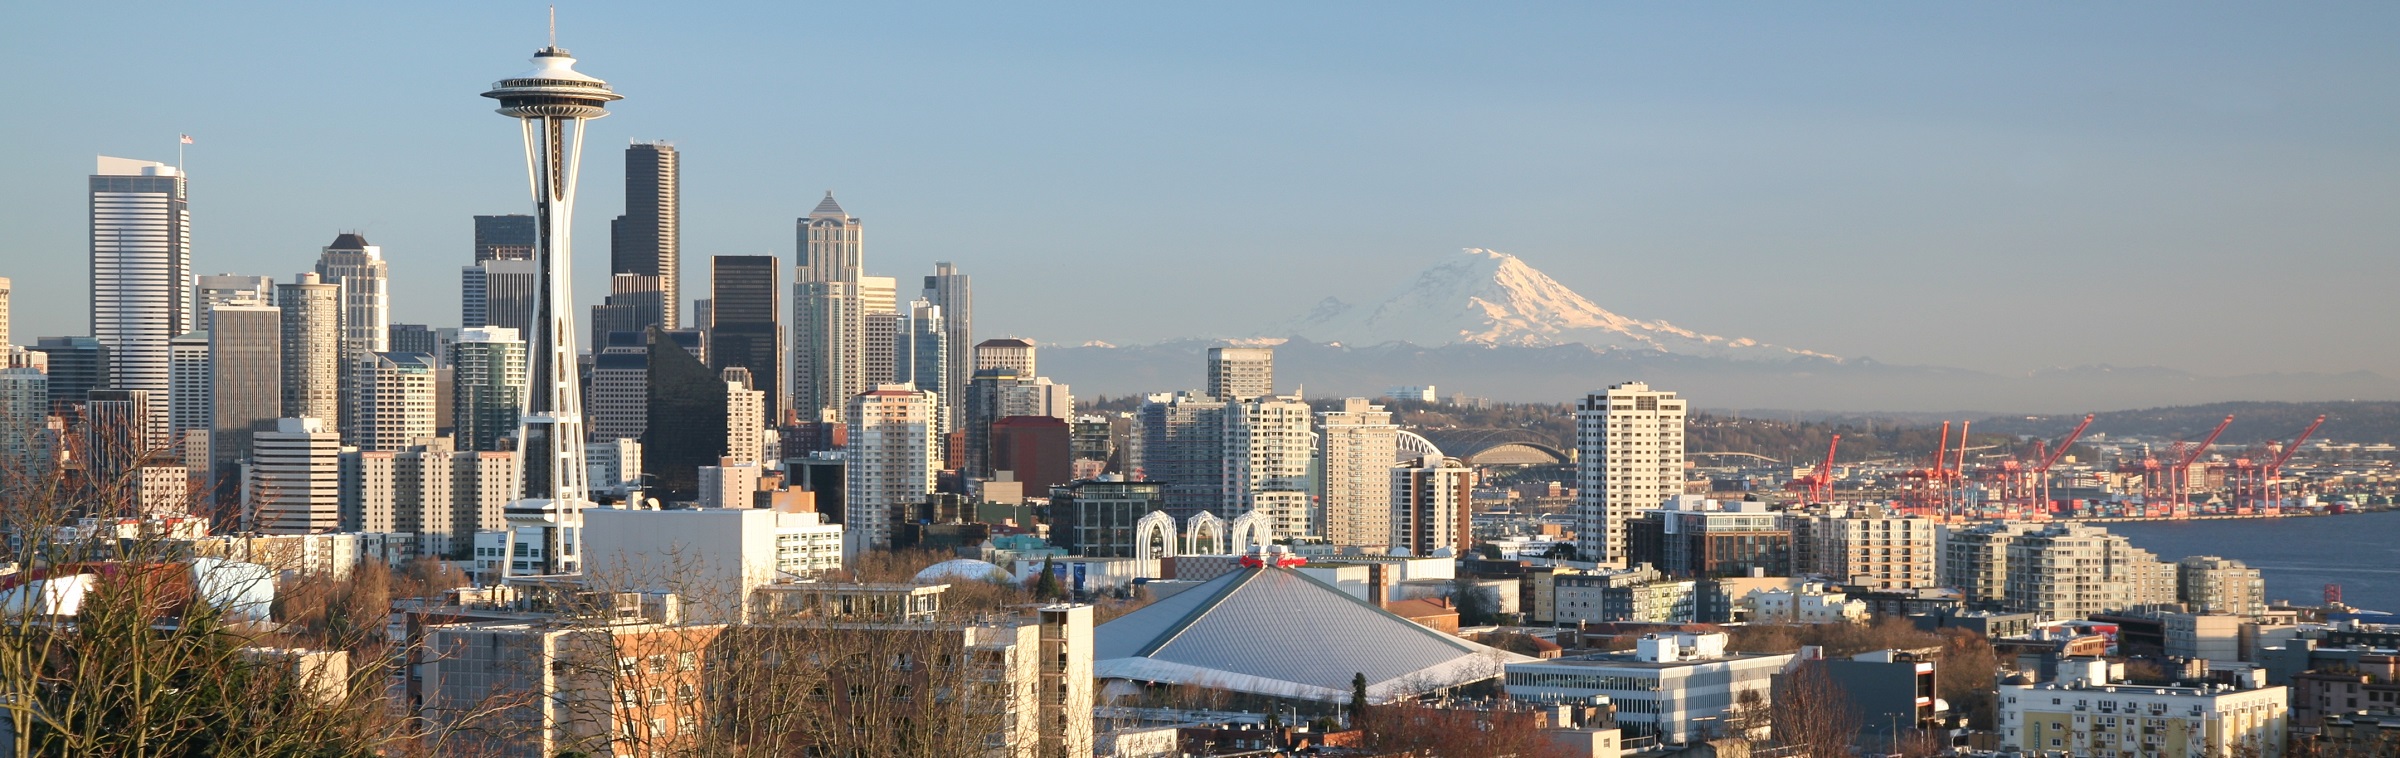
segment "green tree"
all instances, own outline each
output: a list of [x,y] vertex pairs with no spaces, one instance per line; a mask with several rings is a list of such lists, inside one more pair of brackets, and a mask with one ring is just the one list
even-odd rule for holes
[[1368,708],[1367,681],[1362,672],[1354,673],[1350,705],[1351,721],[1356,724],[1364,716]]
[[1046,556],[1040,570],[1040,575],[1036,580],[1034,591],[1037,597],[1044,600],[1056,600],[1065,598],[1065,592],[1058,580],[1053,570],[1054,562],[1052,558]]

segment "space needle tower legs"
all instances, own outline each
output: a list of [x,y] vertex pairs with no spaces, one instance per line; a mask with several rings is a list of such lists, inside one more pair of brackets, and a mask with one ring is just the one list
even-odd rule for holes
[[[503,510],[509,531],[504,543],[501,575],[573,573],[579,569],[581,510],[589,504],[578,378],[578,356],[571,317],[571,225],[581,141],[585,121],[606,116],[605,104],[622,98],[600,80],[573,70],[574,58],[554,43],[534,53],[535,70],[498,82],[482,96],[499,100],[499,113],[521,121],[531,187],[536,208],[537,240],[533,254],[539,276],[527,337],[527,385],[517,444],[519,480],[517,495]],[[519,540],[538,533],[539,543],[526,542],[527,554],[519,556]]]

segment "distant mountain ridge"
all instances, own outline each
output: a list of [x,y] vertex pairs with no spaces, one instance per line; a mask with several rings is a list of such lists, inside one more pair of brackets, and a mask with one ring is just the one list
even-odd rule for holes
[[1264,337],[1290,337],[1353,346],[1405,343],[1429,348],[1458,344],[1518,347],[1541,347],[1578,344],[1601,350],[1630,350],[1755,360],[1803,357],[1833,359],[1830,355],[1693,331],[1662,321],[1645,321],[1622,316],[1596,304],[1511,254],[1470,247],[1429,267],[1378,304],[1365,309],[1328,297],[1308,312],[1265,330]]

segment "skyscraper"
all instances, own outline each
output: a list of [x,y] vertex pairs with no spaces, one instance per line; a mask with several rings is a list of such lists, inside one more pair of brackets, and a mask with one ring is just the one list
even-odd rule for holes
[[950,383],[952,376],[948,362],[950,352],[947,340],[950,332],[944,310],[926,299],[920,298],[910,304],[902,335],[896,342],[896,347],[905,348],[903,355],[896,356],[895,363],[906,369],[908,382],[917,389],[935,393],[943,408],[943,427],[946,431],[957,417],[950,409],[961,400],[960,389],[963,385]]
[[863,382],[870,386],[895,382],[901,371],[896,364],[898,329],[896,293],[896,280],[891,277],[861,276],[860,281],[861,313]]
[[474,261],[479,262],[490,260],[531,260],[537,239],[537,227],[535,216],[520,214],[474,216]]
[[198,331],[209,330],[209,310],[219,304],[256,304],[277,305],[275,284],[273,277],[224,274],[198,276],[194,287],[192,329]]
[[209,359],[210,334],[205,331],[192,331],[171,340],[170,428],[165,444],[193,461],[195,454],[203,469],[208,455],[207,433],[213,428],[212,365]]
[[[177,168],[160,163],[102,156],[89,180],[91,235],[91,335],[108,350],[110,388],[144,390],[163,397],[170,391],[170,340],[193,329],[190,311],[191,241],[186,179]],[[167,405],[159,402],[151,407],[153,432],[163,436],[167,429]]]
[[42,480],[48,473],[48,453],[46,424],[50,409],[48,377],[41,369],[30,366],[0,367],[0,498]]
[[515,330],[501,327],[484,327],[462,330],[451,347],[452,423],[457,448],[469,451],[499,451],[500,442],[516,434],[526,383],[526,346]]
[[1226,402],[1187,391],[1170,394],[1151,394],[1137,412],[1141,431],[1142,464],[1137,479],[1164,483],[1167,512],[1181,522],[1205,510],[1223,517],[1226,494],[1224,476]]
[[721,371],[721,378],[725,382],[727,402],[724,412],[727,432],[722,448],[722,459],[737,464],[756,464],[764,462],[764,392],[753,388],[751,377],[746,369],[739,367],[729,367]]
[[1038,375],[1035,344],[1019,337],[989,339],[975,345],[973,356],[975,370],[1006,369],[1027,377]]
[[[863,263],[863,222],[847,215],[829,192],[810,214],[797,222],[799,259],[796,269],[792,389],[793,403],[803,421],[841,419],[850,397],[865,390],[865,296],[862,291]],[[720,301],[712,305],[721,312],[727,305]]]
[[1318,413],[1317,453],[1323,470],[1317,478],[1319,510],[1316,532],[1336,546],[1387,546],[1394,533],[1394,479],[1391,470],[1398,455],[1399,428],[1391,422],[1391,412],[1362,398],[1346,398],[1341,410]]
[[972,357],[973,335],[973,303],[971,277],[960,273],[952,263],[944,261],[935,263],[935,273],[923,278],[923,297],[940,309],[945,334],[943,363],[947,374],[940,384],[953,390],[943,395],[943,403],[949,408],[948,417],[953,423],[964,413],[964,398],[960,392],[971,378],[974,369]]
[[[638,280],[651,286],[645,303],[627,305],[651,318],[618,330],[636,332],[656,323],[670,330],[679,328],[678,310],[681,302],[679,261],[678,156],[675,147],[663,141],[633,143],[625,152],[625,213],[611,222],[611,273],[652,277],[656,280]],[[620,293],[612,292],[611,304],[622,298],[631,302],[639,291]]]
[[643,473],[650,475],[649,494],[665,503],[693,499],[698,491],[698,467],[716,464],[726,437],[727,387],[720,372],[713,371],[679,345],[669,333],[655,328],[649,331],[646,364],[648,377],[647,418],[641,437]]
[[1576,549],[1579,559],[1604,563],[1622,561],[1626,553],[1626,525],[1637,513],[1658,508],[1683,492],[1684,442],[1686,403],[1674,393],[1653,391],[1642,382],[1625,382],[1588,395],[1577,407],[1577,500],[1572,512],[1576,534]]
[[63,412],[70,406],[83,402],[90,390],[111,387],[111,355],[108,347],[93,337],[42,337],[29,350],[45,353],[47,365],[47,389],[49,393],[52,412]]
[[851,398],[845,413],[849,445],[846,462],[845,556],[853,559],[871,549],[888,549],[895,523],[895,510],[921,502],[934,488],[939,466],[934,423],[935,399],[929,394],[902,385],[884,385]]
[[[605,104],[621,98],[602,81],[573,69],[574,58],[553,45],[534,54],[535,71],[498,82],[483,95],[500,101],[499,113],[521,121],[539,221],[534,256],[541,284],[527,333],[529,368],[524,427],[518,436],[522,499],[511,504],[506,515],[513,529],[539,529],[543,574],[574,571],[581,551],[575,544],[588,489],[577,370],[578,358],[571,321],[571,240],[573,192],[584,122],[605,115]],[[518,539],[504,539],[511,550]]]
[[256,448],[247,466],[241,493],[243,520],[248,529],[267,534],[306,534],[335,531],[341,527],[341,447],[339,435],[314,418],[282,418],[255,434]]
[[231,494],[240,461],[251,454],[254,434],[273,429],[282,409],[282,319],[279,307],[263,305],[223,305],[212,309],[209,351],[210,401],[210,475],[220,488],[220,495]]
[[387,352],[390,320],[389,268],[378,246],[371,245],[358,233],[342,233],[329,245],[324,248],[316,266],[316,272],[323,283],[340,285],[342,296],[342,326],[345,349],[351,359],[362,359],[368,353]]
[[136,466],[158,448],[159,442],[149,434],[148,421],[152,399],[147,391],[103,389],[91,391],[82,420],[83,450],[80,454],[86,462],[89,479],[104,488],[122,490],[126,488],[128,475]]
[[493,326],[517,329],[522,333],[530,328],[535,294],[539,291],[540,274],[534,261],[521,259],[497,259],[462,268],[461,327],[466,328]]
[[754,388],[766,393],[764,411],[770,422],[780,420],[782,405],[779,391],[783,353],[782,329],[777,319],[780,315],[778,261],[772,256],[717,256],[712,259],[712,322],[708,328],[710,366],[719,371],[738,366],[749,370]]
[[12,345],[10,328],[11,304],[13,286],[10,279],[5,277],[0,277],[0,350]]
[[356,397],[353,414],[342,430],[346,443],[362,450],[395,452],[425,443],[433,437],[436,424],[436,368],[434,358],[426,353],[371,353],[357,364],[354,383]]
[[1470,509],[1475,472],[1457,460],[1432,454],[1388,467],[1393,504],[1389,545],[1420,557],[1434,556],[1446,548],[1453,556],[1462,553],[1472,542]]
[[1211,347],[1207,354],[1207,391],[1211,396],[1230,401],[1273,395],[1273,348]]
[[1224,444],[1226,510],[1231,516],[1258,510],[1268,519],[1277,537],[1294,537],[1312,534],[1307,483],[1314,452],[1310,433],[1311,407],[1294,397],[1265,396],[1227,404]]
[[343,359],[343,285],[326,282],[319,273],[309,272],[296,275],[292,283],[275,285],[276,302],[281,304],[282,382],[281,417],[323,419],[329,428],[336,427],[342,411],[340,396],[343,372],[353,367]]
[[591,337],[594,344],[603,343],[611,332],[640,332],[649,326],[663,324],[662,300],[659,296],[660,277],[627,273],[616,273],[610,279],[610,293],[602,304],[593,306],[591,318]]

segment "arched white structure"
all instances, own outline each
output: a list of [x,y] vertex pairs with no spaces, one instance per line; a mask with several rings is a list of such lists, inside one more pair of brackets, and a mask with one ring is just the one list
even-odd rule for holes
[[[1186,539],[1183,554],[1190,555],[1218,555],[1231,553],[1228,547],[1226,524],[1222,519],[1207,511],[1203,511],[1186,521],[1185,528]],[[1203,535],[1211,540],[1209,546],[1211,550],[1203,551],[1201,547]]]
[[[1157,559],[1177,556],[1177,537],[1173,518],[1162,511],[1154,511],[1140,518],[1135,525],[1135,557],[1155,575]],[[1152,543],[1153,536],[1158,540],[1160,546],[1154,547]]]
[[1263,511],[1253,510],[1239,516],[1231,522],[1232,554],[1238,555],[1247,553],[1256,548],[1272,544],[1275,536],[1272,519]]
[[1397,434],[1396,458],[1394,462],[1411,462],[1425,457],[1442,458],[1444,453],[1433,443],[1417,433],[1401,429]]

